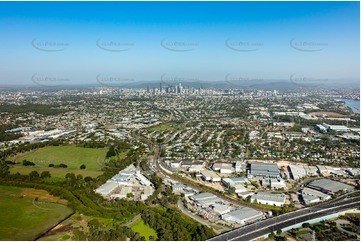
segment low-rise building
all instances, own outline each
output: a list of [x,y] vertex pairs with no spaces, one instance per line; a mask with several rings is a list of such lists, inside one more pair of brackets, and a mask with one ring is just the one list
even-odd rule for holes
[[307,185],[307,187],[320,191],[327,194],[333,194],[340,191],[347,191],[349,192],[354,190],[355,188],[352,186],[336,181],[335,181],[328,179],[318,179],[320,180],[315,180],[311,182]]
[[298,165],[288,165],[288,169],[290,173],[292,179],[294,180],[298,180],[306,176],[307,174],[305,169],[304,166]]
[[208,170],[202,170],[201,172],[202,178],[206,181],[216,182],[220,182],[221,181],[221,177],[218,176],[215,172]]
[[267,178],[269,179],[263,179],[262,182],[262,186],[265,187],[269,186],[274,189],[288,188],[287,187],[285,181],[281,178],[276,179],[272,178]]
[[255,193],[250,191],[249,191],[245,191],[243,192],[237,193],[238,196],[244,199],[246,199],[246,198],[251,196]]
[[213,206],[212,204],[213,212],[219,215],[224,215],[222,214],[229,213],[231,210],[231,206],[222,204],[214,204]]
[[249,183],[249,180],[247,178],[243,177],[233,177],[231,178],[222,178],[222,183],[227,187],[233,187],[238,184],[245,184]]
[[280,176],[280,172],[277,164],[272,163],[268,163],[254,162],[255,163],[250,163],[248,172],[248,176],[251,177],[259,176],[265,178],[279,178]]
[[190,196],[190,199],[196,203],[196,205],[201,207],[206,208],[210,206],[211,205],[222,202],[222,201],[220,198],[213,194],[208,192],[204,192],[206,193],[200,193],[196,195]]
[[214,171],[218,171],[223,174],[231,174],[233,171],[233,164],[231,163],[214,163],[212,167],[212,168]]
[[176,169],[180,168],[180,167],[182,163],[182,161],[180,160],[176,160],[178,161],[171,161],[170,164],[171,168]]
[[241,225],[243,225],[253,223],[263,218],[264,218],[264,214],[261,212],[251,208],[247,207],[242,207],[244,208],[237,209],[228,213],[222,215],[222,219],[229,222],[233,222],[238,223]]
[[305,188],[301,190],[302,199],[306,205],[311,205],[309,204],[325,201],[331,199],[331,196],[329,195],[313,189]]
[[256,203],[268,205],[281,206],[283,206],[285,203],[286,199],[286,195],[282,193],[278,194],[269,193],[267,192],[262,192],[260,191],[255,194],[251,196],[251,202]]
[[100,194],[104,197],[108,197],[112,192],[118,188],[119,188],[119,184],[117,182],[109,181],[111,182],[107,182],[99,187],[95,191]]

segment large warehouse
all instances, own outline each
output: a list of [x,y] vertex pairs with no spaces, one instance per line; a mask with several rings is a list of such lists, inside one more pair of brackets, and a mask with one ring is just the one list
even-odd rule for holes
[[253,203],[257,203],[261,204],[279,206],[283,206],[285,203],[286,199],[286,195],[282,193],[280,194],[274,194],[266,192],[261,192],[261,191],[256,194],[254,194],[251,196],[251,200]]
[[205,193],[200,193],[196,195],[190,197],[190,199],[194,201],[197,205],[205,208],[216,203],[219,203],[223,201],[220,198],[213,194],[208,192],[203,192]]
[[248,207],[244,207],[239,209],[238,209],[222,215],[222,219],[226,221],[240,223],[238,224],[244,225],[250,223],[252,223],[263,218],[264,217],[263,213],[254,209]]
[[269,163],[262,163],[256,162],[254,163],[250,163],[248,172],[248,176],[251,177],[259,176],[265,178],[278,178],[280,177],[280,173],[277,164]]
[[340,191],[353,191],[354,189],[354,187],[337,181],[335,181],[328,179],[318,179],[320,180],[315,180],[311,182],[306,186],[308,187],[320,191],[327,194],[333,194]]

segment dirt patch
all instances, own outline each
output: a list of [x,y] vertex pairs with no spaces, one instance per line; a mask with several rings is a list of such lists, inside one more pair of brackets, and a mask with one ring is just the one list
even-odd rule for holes
[[313,116],[323,117],[321,116],[326,115],[328,117],[334,117],[338,118],[346,117],[348,116],[334,112],[320,111],[318,112],[312,112],[308,114],[310,115],[315,115]]
[[47,202],[51,202],[65,204],[67,203],[67,201],[51,195],[46,191],[44,190],[38,190],[30,188],[28,189],[26,189],[19,195],[27,197],[37,198],[40,200],[46,200]]
[[287,167],[289,165],[308,165],[308,164],[300,162],[295,162],[283,160],[278,161],[274,160],[250,160],[247,162],[251,163],[256,162],[269,163],[273,163],[277,164],[280,169],[282,166]]
[[60,224],[59,224],[46,234],[46,236],[48,236],[56,234],[62,232],[67,232],[72,230],[73,228],[71,224],[66,225]]

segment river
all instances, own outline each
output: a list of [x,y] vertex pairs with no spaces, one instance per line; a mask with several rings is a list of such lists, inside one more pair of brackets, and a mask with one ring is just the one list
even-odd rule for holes
[[360,100],[346,99],[336,99],[337,101],[341,101],[345,102],[345,105],[351,108],[354,113],[360,113]]

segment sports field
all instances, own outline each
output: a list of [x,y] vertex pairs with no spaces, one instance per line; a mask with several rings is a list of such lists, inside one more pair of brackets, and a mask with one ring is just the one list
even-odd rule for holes
[[[102,174],[101,170],[101,166],[104,161],[107,150],[106,148],[85,148],[73,146],[50,146],[42,148],[36,150],[20,154],[14,157],[13,160],[21,163],[25,159],[36,164],[36,166],[24,166],[21,164],[12,166],[10,170],[13,173],[19,172],[21,174],[29,174],[31,171],[36,170],[40,173],[43,171],[49,171],[53,177],[63,177],[70,172],[83,175],[84,176],[96,177]],[[55,168],[49,167],[49,164],[59,165],[60,163],[66,164],[68,168]],[[87,167],[84,169],[79,169],[83,163]]]
[[146,225],[142,219],[139,219],[133,223],[130,227],[134,232],[138,232],[141,236],[144,236],[146,240],[149,240],[149,236],[153,236],[154,240],[158,239],[157,238],[157,236],[156,231],[147,225]]
[[21,188],[6,186],[0,186],[0,240],[34,240],[37,235],[54,225],[59,221],[63,219],[67,216],[72,213],[72,210],[65,205],[66,201],[50,195],[46,191],[27,188]]

